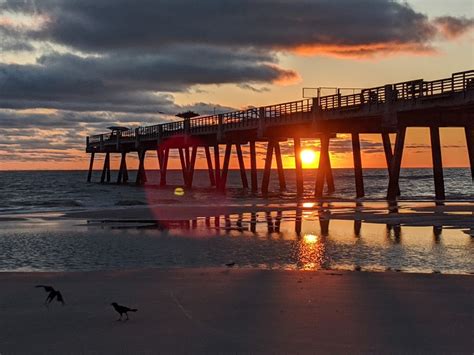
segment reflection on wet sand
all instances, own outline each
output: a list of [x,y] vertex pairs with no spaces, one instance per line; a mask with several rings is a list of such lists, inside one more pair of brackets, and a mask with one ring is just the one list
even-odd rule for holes
[[[318,221],[321,235],[328,236],[331,220],[353,220],[353,234],[357,237],[361,236],[363,223],[381,223],[386,225],[387,235],[397,242],[401,240],[403,226],[431,226],[434,239],[438,241],[443,232],[443,228],[458,228],[473,236],[474,224],[473,220],[450,208],[446,209],[440,208],[439,204],[430,209],[426,207],[416,208],[408,208],[395,202],[388,203],[385,209],[356,202],[353,207],[342,204],[334,204],[329,202],[317,203],[306,202],[293,209],[272,209],[267,206],[261,211],[255,210],[243,213],[229,213],[222,215],[200,217],[182,220],[171,219],[155,220],[128,220],[124,219],[118,220],[89,220],[89,225],[100,225],[107,228],[124,228],[131,227],[136,228],[141,222],[143,228],[174,229],[186,230],[195,229],[201,230],[212,229],[227,231],[238,231],[242,232],[249,231],[253,233],[261,232],[264,224],[266,228],[266,233],[280,233],[283,220],[286,227],[291,224],[295,225],[293,230],[296,236],[301,236],[304,221]],[[466,213],[466,208],[462,212]]]

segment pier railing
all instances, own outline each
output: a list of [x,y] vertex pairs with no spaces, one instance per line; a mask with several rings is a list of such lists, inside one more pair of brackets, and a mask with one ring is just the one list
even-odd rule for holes
[[434,98],[474,89],[474,70],[462,72],[455,73],[449,78],[427,81],[420,79],[364,89],[357,93],[346,95],[336,94],[261,107],[252,108],[220,114],[198,117],[188,120],[176,121],[132,129],[117,133],[110,133],[95,135],[88,137],[88,144],[106,143],[116,143],[118,138],[122,141],[132,141],[137,139],[150,140],[182,134],[198,134],[215,133],[221,130],[251,127],[257,127],[259,120],[274,121],[284,118],[290,119],[294,114],[318,111],[326,111],[352,109],[382,105],[389,100],[395,101],[412,100],[422,98]]

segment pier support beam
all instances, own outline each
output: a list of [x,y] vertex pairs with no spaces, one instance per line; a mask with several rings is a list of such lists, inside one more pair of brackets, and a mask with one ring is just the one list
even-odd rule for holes
[[251,175],[251,189],[252,193],[257,193],[258,191],[258,184],[257,171],[256,154],[256,150],[255,141],[250,141],[250,155]]
[[244,189],[248,189],[248,183],[243,155],[242,151],[241,146],[240,144],[235,144],[238,158],[240,173],[241,175],[242,185]]
[[193,146],[192,148],[191,155],[191,159],[188,166],[188,170],[187,172],[188,178],[188,182],[187,187],[190,188],[192,187],[193,179],[194,175],[195,165],[197,155],[197,151],[198,147],[197,146]]
[[264,171],[263,175],[262,184],[262,193],[264,196],[268,195],[268,190],[270,178],[272,161],[274,147],[274,143],[273,141],[269,141],[267,146],[267,150],[266,154]]
[[229,142],[226,146],[221,176],[220,179],[219,187],[220,191],[224,192],[225,190],[227,179],[228,172],[230,160],[231,150],[231,146],[232,146]]
[[215,145],[213,149],[214,151],[214,155],[215,165],[214,163],[215,169],[215,179],[216,187],[219,191],[220,187],[220,154],[219,145]]
[[208,168],[208,172],[211,186],[216,186],[216,184],[212,162],[210,151],[209,147],[207,146],[204,147]]
[[167,168],[169,156],[169,148],[164,148],[158,147],[157,150],[157,154],[160,171],[160,186],[166,186],[167,182]]
[[185,148],[178,148],[180,159],[182,171],[183,179],[183,184],[186,185],[188,184],[187,171],[188,167],[187,166],[187,162],[186,162],[183,150]]
[[352,133],[352,148],[353,152],[354,168],[356,188],[356,195],[358,199],[365,196],[363,177],[362,165],[361,158],[361,152],[359,134],[357,133]]
[[91,154],[89,168],[88,173],[87,182],[91,182],[93,166],[95,155],[95,154],[93,151]]
[[399,180],[401,164],[403,152],[405,138],[406,132],[406,127],[401,127],[398,132],[396,138],[394,155],[391,164],[389,178],[389,182],[387,194],[387,200],[395,200],[397,196],[397,189],[399,185]]
[[139,165],[136,178],[136,184],[139,185],[143,185],[147,181],[145,168],[144,163],[146,155],[146,150],[140,150],[139,152],[138,150]]
[[121,160],[118,174],[117,181],[118,184],[123,183],[121,182],[126,183],[128,179],[128,175],[126,163],[126,152],[122,152],[121,155]]
[[280,145],[278,141],[276,141],[274,147],[275,151],[275,155],[277,166],[279,181],[280,191],[285,191],[286,189],[286,183],[281,154]]
[[110,182],[110,153],[106,153],[104,164],[101,177],[101,183],[104,183],[105,181]]
[[315,197],[320,198],[323,194],[324,184],[329,166],[328,159],[329,161],[329,146],[330,140],[329,135],[324,134],[321,138],[320,158],[319,163],[316,180],[315,189]]
[[[389,133],[382,133],[382,139],[384,150],[387,166],[388,172],[390,175],[391,168],[391,164],[393,159],[393,155],[390,137]],[[400,196],[400,189],[397,183],[397,196]]]
[[465,134],[468,153],[469,160],[470,164],[472,180],[474,180],[474,127],[465,127]]
[[439,131],[439,127],[430,127],[430,133],[432,154],[433,166],[433,171],[435,187],[435,194],[437,200],[445,200],[445,192],[443,171],[440,138]]
[[293,138],[294,144],[295,166],[296,172],[296,180],[297,196],[303,196],[304,192],[304,182],[301,155],[301,142],[299,137],[295,137]]
[[328,149],[325,153],[326,155],[325,159],[326,163],[326,166],[325,177],[327,185],[328,193],[331,194],[335,192],[335,187],[332,169],[330,158],[329,150],[329,146]]

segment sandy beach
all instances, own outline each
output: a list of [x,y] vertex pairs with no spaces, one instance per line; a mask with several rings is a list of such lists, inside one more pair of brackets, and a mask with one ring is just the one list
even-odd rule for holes
[[[1,294],[0,349],[1,354],[102,353],[254,353],[460,353],[471,354],[474,349],[473,337],[474,281],[473,276],[428,274],[376,273],[331,271],[292,271],[229,269],[153,269],[130,271],[79,273],[0,273]],[[42,290],[33,288],[37,284],[51,284],[62,291],[67,305],[54,304],[48,309],[41,304],[46,295]],[[139,312],[130,314],[130,322],[117,322],[117,315],[109,304],[114,301],[129,306],[138,308]]]

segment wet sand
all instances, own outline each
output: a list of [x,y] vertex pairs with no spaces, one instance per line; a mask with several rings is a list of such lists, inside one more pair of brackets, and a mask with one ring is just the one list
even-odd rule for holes
[[[201,268],[81,273],[0,273],[0,354],[33,353],[63,354],[68,353],[242,353],[254,352],[275,353],[472,353],[474,349],[474,276],[427,274],[378,273],[327,271],[320,272],[228,269],[202,269]],[[67,303],[65,307],[55,304],[48,310],[41,303],[47,295],[41,290],[33,288],[34,284],[52,284],[62,291]],[[116,315],[109,304],[113,301],[138,308],[139,312],[130,314],[131,321],[117,322]]]
[[464,229],[470,234],[474,233],[474,204],[470,202],[453,202],[445,204],[436,204],[432,202],[414,201],[404,201],[390,206],[384,201],[366,201],[362,202],[350,201],[329,201],[311,202],[300,204],[292,202],[275,204],[269,203],[255,204],[237,203],[216,205],[188,204],[137,206],[126,208],[117,208],[71,212],[65,213],[64,217],[72,219],[107,220],[123,221],[130,220],[152,221],[169,220],[190,220],[196,218],[248,213],[284,211],[293,211],[297,213],[305,213],[307,217],[342,220],[354,220],[382,224],[414,226],[441,226]]

